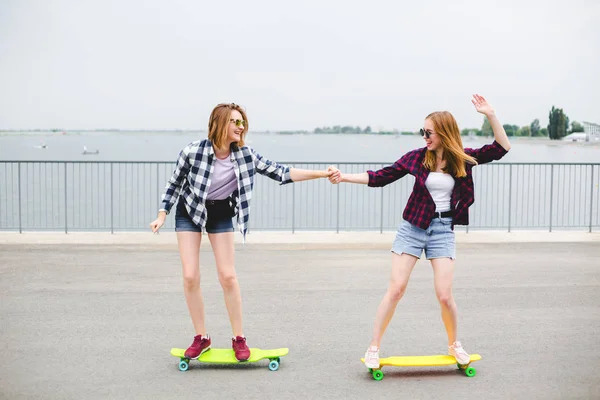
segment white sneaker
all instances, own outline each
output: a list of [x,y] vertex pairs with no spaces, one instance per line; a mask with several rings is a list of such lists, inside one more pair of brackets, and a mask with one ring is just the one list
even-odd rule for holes
[[367,350],[364,357],[366,367],[373,369],[377,369],[380,367],[379,356],[379,350],[378,348],[374,346],[370,346]]
[[462,365],[466,365],[470,363],[470,357],[468,353],[464,350],[460,342],[459,341],[455,341],[452,345],[448,346],[448,354],[456,358],[457,363]]

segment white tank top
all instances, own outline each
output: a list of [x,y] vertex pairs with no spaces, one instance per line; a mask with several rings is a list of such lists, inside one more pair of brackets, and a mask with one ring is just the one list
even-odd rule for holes
[[436,205],[436,212],[443,212],[451,210],[451,196],[455,183],[454,178],[449,174],[438,172],[430,172],[425,183],[426,187],[430,193]]

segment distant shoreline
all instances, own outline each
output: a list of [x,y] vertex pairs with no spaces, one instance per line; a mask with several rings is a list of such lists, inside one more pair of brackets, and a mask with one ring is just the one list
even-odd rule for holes
[[[165,134],[188,135],[207,135],[207,131],[199,130],[122,130],[111,129],[107,130],[20,130],[0,130],[0,136],[64,136],[72,136],[102,134],[146,135]],[[402,138],[420,136],[416,133],[402,132],[393,133],[387,132],[355,133],[317,133],[305,131],[251,131],[250,134],[291,136],[289,135],[322,135],[329,136],[333,135],[348,136],[360,136],[371,137],[382,136]],[[543,137],[511,136],[509,140],[514,141],[526,142],[534,144],[563,145],[588,146],[596,146],[600,147],[600,142],[596,141],[592,142],[582,142],[563,140],[551,140],[547,137]],[[463,141],[488,141],[493,138],[490,136],[467,136],[462,136]]]
[[52,129],[44,130],[39,129],[29,130],[15,130],[1,129],[0,134],[10,133],[19,134],[58,134],[56,135],[65,134],[98,133],[198,133],[207,132],[204,130],[182,130],[178,129],[166,130],[129,130],[107,129],[96,129],[92,130],[88,129],[79,129],[57,130]]
[[[36,134],[43,135],[79,135],[84,134],[107,133],[140,134],[166,134],[170,133],[183,134],[207,134],[206,130],[112,130],[44,130],[0,130],[0,135],[32,135]],[[357,136],[361,135],[370,136],[419,136],[418,132],[364,132],[358,133],[328,132],[290,131],[268,131],[257,130],[255,131],[250,131],[250,134],[289,135],[352,135]],[[529,139],[534,139],[549,140],[548,137],[536,136],[538,137],[514,136],[510,138]],[[460,135],[464,138],[468,137],[481,138],[490,138],[493,136],[474,136]]]

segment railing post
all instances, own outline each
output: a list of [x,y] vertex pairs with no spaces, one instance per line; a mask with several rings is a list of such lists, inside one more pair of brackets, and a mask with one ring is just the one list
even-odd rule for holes
[[21,206],[21,162],[18,162],[18,207],[19,227],[19,233],[22,233],[22,227]]
[[[469,225],[467,225],[469,224],[465,225],[465,230],[466,228],[465,233],[467,233],[468,235],[469,231]],[[471,220],[470,222],[470,216],[468,208],[467,210],[467,215],[468,221],[470,224]]]
[[113,210],[113,163],[111,163],[110,166],[110,182],[111,180],[110,187],[110,218],[111,230],[111,234],[114,234]]
[[295,189],[296,185],[292,185],[292,234],[296,233],[295,232]]
[[593,232],[592,231],[592,225],[593,205],[593,193],[594,173],[594,165],[591,165],[591,173],[590,192],[591,192],[590,197],[590,214],[589,233]]
[[380,222],[380,233],[383,233],[383,219],[384,221],[383,214],[383,206],[384,200],[383,202],[384,197],[384,193],[383,192],[384,188],[382,186],[381,190],[380,215],[381,215]]
[[336,233],[339,233],[339,229],[340,211],[340,206],[339,208],[340,202],[340,187],[339,183],[335,186],[337,186],[337,207],[336,228]]
[[67,234],[68,229],[67,227],[68,221],[68,217],[67,198],[67,171],[67,164],[65,161],[64,166],[64,183],[65,209],[65,234]]
[[509,215],[508,224],[508,232],[510,233],[511,232],[511,228],[512,208],[512,170],[513,164],[510,164],[509,169],[509,202],[508,217]]
[[551,174],[550,181],[551,179],[550,186],[550,197],[549,218],[549,232],[552,232],[552,223],[553,195],[553,184],[554,166],[555,165],[551,164]]

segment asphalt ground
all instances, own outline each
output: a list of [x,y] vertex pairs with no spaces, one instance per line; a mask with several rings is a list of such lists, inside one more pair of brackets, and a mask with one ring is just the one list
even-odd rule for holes
[[[376,383],[360,361],[369,343],[375,310],[387,287],[391,261],[389,246],[351,246],[251,243],[237,244],[236,263],[243,298],[245,331],[250,347],[291,349],[277,372],[268,371],[266,360],[251,364],[217,366],[193,362],[187,372],[178,371],[178,359],[170,355],[170,347],[188,347],[194,334],[183,296],[180,263],[176,247],[171,244],[0,244],[0,399],[118,398],[137,399],[235,398],[286,399],[368,399],[391,398],[426,399],[600,399],[600,247],[597,242],[534,243],[458,243],[454,293],[459,309],[459,338],[468,352],[482,354],[483,360],[473,364],[478,374],[470,379],[454,367],[384,368],[385,378]],[[430,264],[422,259],[415,268],[406,293],[383,339],[381,356],[445,354],[446,338],[435,294]],[[215,348],[229,348],[231,332],[210,246],[201,247],[201,275],[208,327]]]

